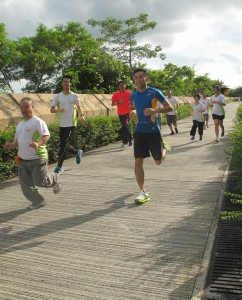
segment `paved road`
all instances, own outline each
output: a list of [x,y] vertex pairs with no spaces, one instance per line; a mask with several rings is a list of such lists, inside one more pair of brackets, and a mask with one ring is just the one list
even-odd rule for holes
[[210,128],[205,131],[203,141],[190,141],[189,133],[192,123],[190,118],[179,122],[179,134],[169,137],[168,126],[163,127],[163,135],[173,148],[162,166],[156,166],[150,158],[145,161],[146,187],[153,201],[139,206],[134,204],[133,199],[138,190],[134,177],[132,148],[120,149],[120,143],[112,144],[84,155],[83,161],[77,166],[72,158],[64,163],[63,186],[62,192],[56,196],[49,190],[41,190],[45,194],[48,205],[38,210],[30,211],[26,210],[27,202],[21,194],[17,178],[0,184],[1,193],[0,234],[0,299],[19,300],[25,299],[56,300],[103,299],[107,300],[142,299],[177,300],[200,299],[205,277],[214,235],[218,213],[226,178],[226,157],[225,152],[229,146],[229,133],[232,128],[232,122],[238,102],[227,105],[225,122],[226,134],[219,144],[214,144],[214,127],[210,119]]

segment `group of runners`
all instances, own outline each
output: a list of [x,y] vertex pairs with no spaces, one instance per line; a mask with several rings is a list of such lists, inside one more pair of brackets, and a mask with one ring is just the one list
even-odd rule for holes
[[[71,144],[71,140],[77,123],[78,115],[82,124],[85,122],[85,117],[81,109],[79,96],[75,93],[71,91],[72,77],[67,75],[62,77],[62,92],[54,96],[51,102],[50,112],[58,114],[60,123],[59,132],[60,145],[57,165],[53,172],[48,173],[48,155],[46,147],[46,143],[50,137],[50,133],[46,124],[43,120],[36,116],[34,110],[34,104],[32,98],[24,97],[20,102],[20,110],[24,119],[17,125],[14,141],[5,143],[5,148],[11,148],[18,147],[19,164],[18,168],[18,172],[20,184],[23,194],[32,203],[27,207],[30,209],[36,209],[45,206],[46,203],[44,198],[39,192],[37,187],[53,188],[55,194],[59,193],[61,189],[60,175],[62,174],[63,170],[62,166],[65,159],[67,150],[72,152],[75,156],[76,163],[80,164],[82,157],[82,150],[74,148]],[[121,125],[122,143],[122,147],[128,147],[133,145],[134,157],[135,161],[134,166],[135,177],[140,191],[136,197],[135,195],[134,201],[139,204],[150,201],[150,197],[145,187],[143,162],[145,158],[152,156],[156,165],[161,165],[171,147],[162,139],[161,132],[161,122],[160,117],[163,112],[167,117],[167,123],[171,131],[171,135],[177,134],[178,130],[176,116],[176,110],[179,104],[172,95],[172,91],[168,89],[166,97],[159,89],[148,86],[148,75],[145,69],[139,68],[133,71],[133,78],[136,88],[132,93],[126,89],[126,84],[123,80],[119,82],[119,90],[112,95],[112,106],[117,105],[117,110]],[[208,127],[208,113],[206,110],[205,99],[207,102],[207,97],[201,99],[200,93],[193,96],[195,100],[193,107],[193,126],[191,132],[192,139],[195,138],[196,128],[198,127],[200,138],[201,139],[203,129]],[[216,142],[219,142],[219,127],[223,128],[222,121],[224,117],[223,112],[223,106],[226,105],[225,98],[220,92],[219,87],[214,87],[215,92],[209,101],[209,105],[212,105],[212,114],[215,126]],[[133,137],[129,129],[129,121],[135,114],[137,118],[137,122]],[[201,119],[197,120],[198,115],[201,117],[205,116],[205,123]]]

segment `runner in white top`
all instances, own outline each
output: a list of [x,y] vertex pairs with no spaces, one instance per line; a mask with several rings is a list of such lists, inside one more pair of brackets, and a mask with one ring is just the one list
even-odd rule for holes
[[195,102],[192,104],[193,114],[193,125],[190,132],[191,140],[194,140],[195,138],[196,132],[198,127],[198,131],[200,138],[198,139],[202,140],[203,132],[203,126],[204,122],[203,117],[203,112],[205,111],[205,107],[203,103],[200,102],[200,96],[199,94],[195,94],[193,97]]
[[224,95],[223,96],[220,92],[220,87],[217,85],[215,85],[213,89],[214,91],[214,95],[210,98],[210,102],[212,106],[212,116],[214,121],[215,129],[215,134],[216,136],[215,143],[219,143],[219,127],[223,128],[222,129],[221,137],[222,136],[224,135],[224,131],[223,120],[225,116],[224,106],[226,106],[226,101]]
[[205,108],[205,110],[203,114],[204,120],[204,131],[207,128],[209,128],[208,122],[209,120],[209,111],[210,101],[205,92],[201,92],[201,95],[200,102],[204,104]]
[[77,149],[70,144],[70,142],[73,136],[75,127],[77,126],[77,110],[82,124],[85,120],[85,119],[80,106],[80,100],[77,94],[70,91],[72,77],[68,75],[64,75],[62,79],[62,83],[63,91],[60,93],[54,96],[51,102],[51,106],[50,113],[58,113],[58,119],[60,127],[59,135],[60,137],[60,144],[59,155],[57,165],[54,172],[58,174],[63,174],[62,166],[65,159],[67,150],[76,155],[76,163],[80,164],[81,161],[82,151]]
[[29,209],[36,209],[45,206],[45,199],[38,191],[37,187],[51,188],[52,186],[55,194],[60,192],[61,185],[57,174],[48,174],[48,152],[47,154],[46,144],[49,139],[50,135],[49,131],[45,122],[35,115],[33,102],[31,98],[25,97],[20,102],[20,109],[24,119],[16,126],[16,132],[13,142],[5,142],[5,148],[10,149],[18,146],[18,175],[21,188],[24,195],[32,204],[28,205]]
[[[174,135],[174,131],[175,130],[176,133],[178,133],[177,122],[176,110],[179,104],[178,103],[175,97],[172,96],[172,92],[169,88],[167,91],[166,97],[169,102],[172,105],[173,109],[174,110],[166,113],[167,119],[167,124],[169,127],[171,131],[170,135]],[[174,127],[174,129],[173,130],[173,125]]]
[[39,147],[34,148],[29,145],[33,142],[38,142],[41,138],[43,136],[50,136],[50,134],[46,124],[43,120],[36,116],[33,116],[33,117],[27,120],[23,120],[17,125],[16,129],[15,140],[17,140],[18,144],[18,156],[25,160],[29,160],[43,158],[45,159],[48,158],[48,152],[47,154],[46,144],[39,145]]

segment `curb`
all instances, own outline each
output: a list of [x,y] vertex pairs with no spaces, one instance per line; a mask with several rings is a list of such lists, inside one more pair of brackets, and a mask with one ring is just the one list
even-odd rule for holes
[[204,289],[208,272],[214,241],[217,229],[219,217],[219,214],[221,209],[224,196],[224,194],[229,174],[230,160],[227,164],[224,172],[218,199],[214,212],[209,232],[207,240],[205,246],[202,260],[198,271],[193,290],[191,298],[191,300],[201,300],[203,296],[204,292]]

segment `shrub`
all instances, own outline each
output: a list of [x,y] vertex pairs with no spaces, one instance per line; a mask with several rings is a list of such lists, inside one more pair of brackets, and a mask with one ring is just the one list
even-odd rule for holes
[[[184,105],[179,105],[176,112],[177,114],[177,120],[183,119],[191,115],[192,113],[192,108],[191,104],[182,104]],[[163,125],[167,125],[167,121],[166,114],[164,113],[162,113],[162,123]]]
[[15,131],[15,127],[12,127],[5,131],[0,131],[0,150],[1,154],[0,159],[0,181],[2,181],[8,179],[17,175],[17,167],[15,163],[15,157],[17,153],[17,149],[16,148],[12,149],[6,149],[5,150],[4,145],[6,141],[11,141],[14,139]]
[[[227,196],[232,204],[242,204],[242,181],[241,177],[242,171],[242,119],[242,104],[240,104],[236,114],[236,118],[234,127],[233,131],[231,135],[231,144],[230,149],[231,161],[231,165],[232,169],[236,171],[237,174],[236,179],[236,184],[235,189],[234,187],[235,192],[225,192],[225,196]],[[227,211],[220,212],[220,216],[222,220],[242,220],[242,211],[235,211],[237,210],[229,212]]]

